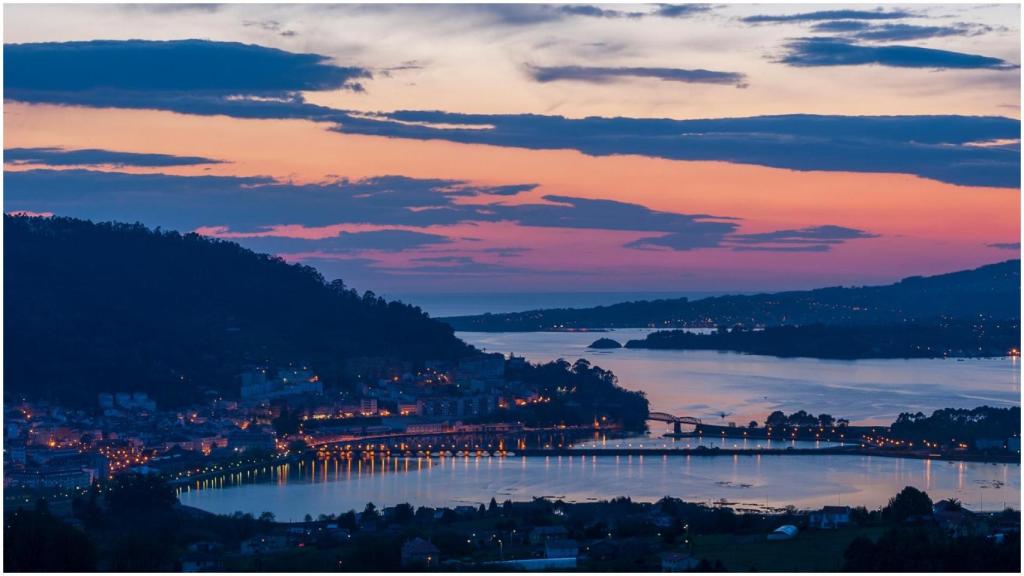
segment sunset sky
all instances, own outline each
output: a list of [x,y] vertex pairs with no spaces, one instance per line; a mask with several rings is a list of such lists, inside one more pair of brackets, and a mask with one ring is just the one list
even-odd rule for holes
[[126,221],[232,239],[248,247],[309,264],[360,289],[388,292],[755,291],[888,282],[905,276],[946,272],[1020,257],[1020,18],[1018,6],[901,5],[114,5],[4,6],[4,211]]

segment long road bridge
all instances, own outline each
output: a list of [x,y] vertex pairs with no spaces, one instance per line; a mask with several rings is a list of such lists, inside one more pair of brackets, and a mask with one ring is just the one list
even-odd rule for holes
[[[508,440],[519,439],[532,435],[593,433],[595,429],[589,426],[559,426],[535,428],[526,428],[520,425],[498,424],[461,425],[450,427],[439,426],[417,431],[366,433],[349,432],[308,434],[302,438],[308,446],[315,448],[354,444],[394,447],[409,444],[421,445],[446,444],[486,445],[502,439]],[[648,416],[649,420],[669,423],[673,424],[674,435],[682,435],[682,425],[701,426],[701,420],[695,417],[677,416],[662,412],[651,412]],[[616,426],[601,426],[601,431],[617,430]],[[540,446],[553,443],[541,441]],[[515,443],[522,447],[522,442]]]
[[682,435],[682,424],[696,426],[701,425],[701,420],[695,417],[683,416],[677,416],[662,412],[651,412],[648,416],[648,420],[670,423],[673,425],[673,434]]

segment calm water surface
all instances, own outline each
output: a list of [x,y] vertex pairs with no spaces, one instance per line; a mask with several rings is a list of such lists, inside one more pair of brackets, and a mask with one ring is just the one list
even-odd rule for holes
[[804,508],[835,504],[880,506],[907,484],[926,490],[933,499],[956,497],[973,509],[989,510],[1020,506],[1020,465],[990,464],[829,455],[789,456],[716,456],[443,458],[395,458],[373,461],[339,460],[283,466],[256,474],[234,475],[195,484],[180,493],[181,503],[219,513],[272,511],[279,520],[300,520],[305,514],[338,513],[352,509],[361,510],[369,500],[379,507],[408,502],[418,506],[478,505],[496,499],[528,500],[539,495],[581,502],[627,495],[636,500],[653,501],[668,495],[696,502],[725,501],[738,508],[775,508],[792,504]]
[[762,421],[772,410],[823,412],[858,423],[890,424],[901,411],[930,412],[944,407],[1011,406],[1020,405],[1020,365],[1018,359],[964,359],[859,360],[853,361],[783,358],[710,351],[676,351],[635,349],[589,350],[587,346],[601,336],[621,341],[644,338],[650,329],[625,329],[606,332],[456,333],[463,340],[492,352],[514,353],[533,361],[584,358],[616,374],[622,387],[646,392],[652,410],[697,417],[715,423],[733,421],[742,426],[753,420]]

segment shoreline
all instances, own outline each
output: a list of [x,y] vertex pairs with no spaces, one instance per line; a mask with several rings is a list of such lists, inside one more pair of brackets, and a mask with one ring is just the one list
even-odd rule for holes
[[619,456],[701,456],[705,457],[726,456],[809,456],[819,455],[860,456],[960,462],[969,462],[999,464],[1021,464],[1020,455],[958,454],[926,454],[856,447],[761,449],[703,448],[587,448],[527,449],[517,451],[515,456],[532,457],[557,456]]

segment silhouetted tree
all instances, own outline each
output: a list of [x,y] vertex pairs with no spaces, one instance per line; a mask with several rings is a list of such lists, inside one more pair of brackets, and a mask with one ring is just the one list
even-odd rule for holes
[[415,516],[414,508],[409,503],[402,503],[395,506],[394,510],[393,521],[398,524],[406,524],[412,522]]
[[766,419],[765,422],[766,426],[771,427],[783,427],[788,423],[788,419],[784,412],[776,410],[771,413]]
[[372,502],[368,502],[365,507],[360,519],[362,523],[375,522],[380,518],[380,514],[377,510],[376,506]]
[[352,509],[336,517],[339,527],[349,530],[351,532],[358,529],[358,524],[356,514]]
[[889,500],[888,504],[882,509],[882,515],[887,521],[901,522],[913,516],[928,515],[932,513],[932,502],[926,493],[912,486],[907,486],[898,494]]

